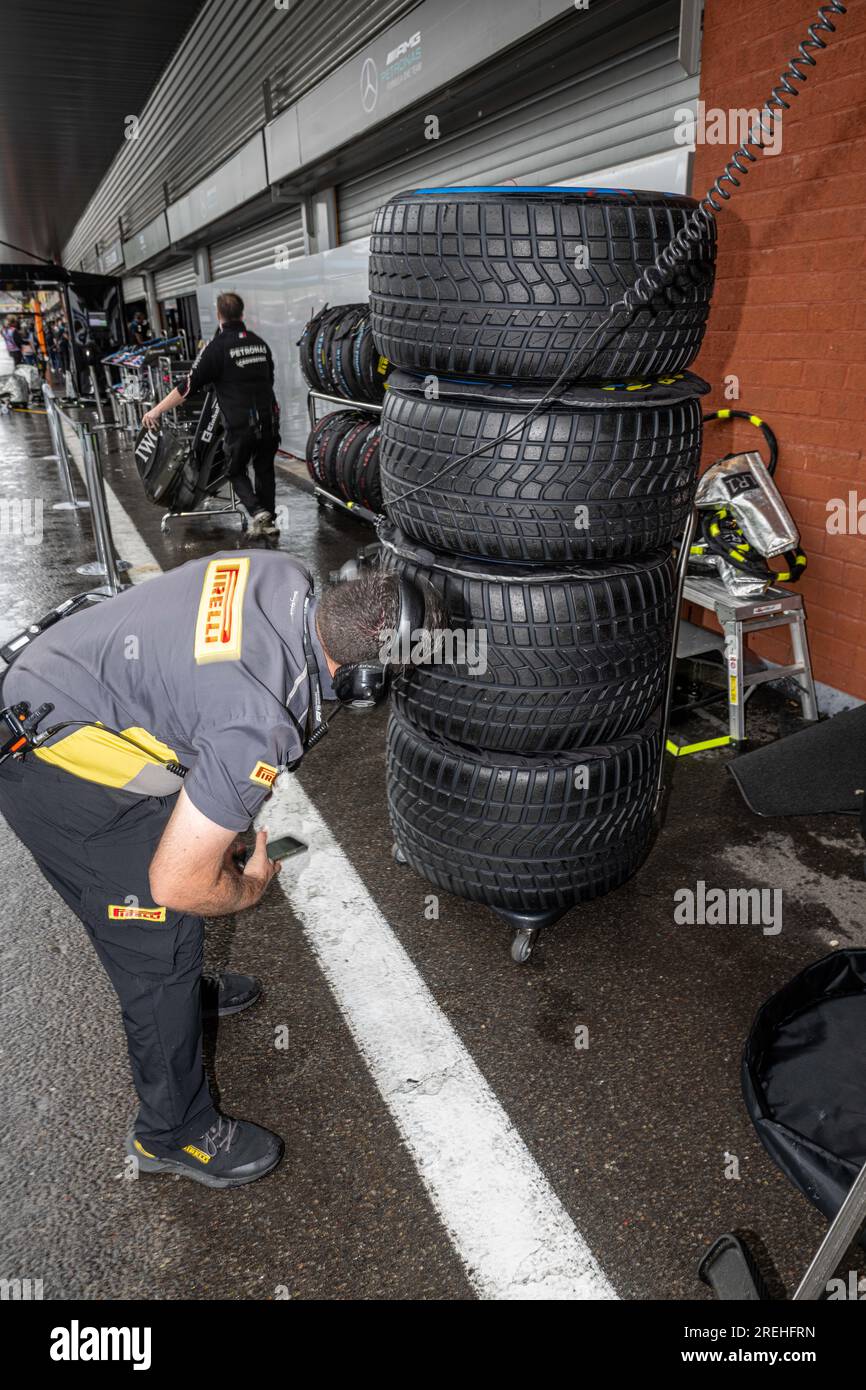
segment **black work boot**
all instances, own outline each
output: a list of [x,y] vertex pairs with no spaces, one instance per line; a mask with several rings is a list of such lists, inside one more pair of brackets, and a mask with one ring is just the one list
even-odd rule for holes
[[258,999],[262,991],[262,984],[257,978],[227,971],[219,973],[203,973],[201,994],[202,1002],[202,1014],[204,1018],[223,1017],[237,1013],[248,1007]]
[[125,1145],[127,1154],[135,1158],[140,1172],[178,1174],[215,1188],[229,1188],[253,1182],[269,1173],[281,1159],[284,1149],[283,1141],[279,1136],[251,1122],[221,1116],[205,1133],[185,1144],[170,1148],[154,1144],[150,1148],[137,1139],[133,1131],[128,1134]]

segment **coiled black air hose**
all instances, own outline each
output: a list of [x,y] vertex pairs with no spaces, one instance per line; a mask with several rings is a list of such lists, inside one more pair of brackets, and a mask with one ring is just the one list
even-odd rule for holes
[[[810,26],[798,52],[781,74],[779,82],[761,109],[757,125],[750,127],[746,137],[681,230],[611,309],[611,313],[623,308],[633,311],[649,302],[655,293],[669,282],[670,274],[688,250],[690,242],[701,240],[703,223],[712,219],[742,183],[737,174],[745,176],[774,132],[776,123],[790,106],[785,96],[797,97],[800,91],[793,82],[806,83],[809,73],[799,71],[802,65],[816,67],[816,60],[809,50],[823,50],[828,46],[821,33],[835,33],[836,27],[828,15],[845,15],[848,9],[838,0],[820,6],[818,20]],[[656,275],[663,277],[654,281]]]

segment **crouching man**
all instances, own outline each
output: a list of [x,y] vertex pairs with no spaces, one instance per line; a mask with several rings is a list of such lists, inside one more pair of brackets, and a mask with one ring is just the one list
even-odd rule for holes
[[360,676],[363,686],[398,619],[403,590],[395,577],[375,569],[313,597],[310,577],[301,564],[283,552],[231,551],[190,563],[67,618],[42,632],[21,654],[3,678],[2,704],[54,705],[38,726],[44,742],[0,763],[0,810],[46,877],[83,924],[119,998],[140,1110],[125,1143],[143,1171],[180,1174],[220,1189],[254,1181],[274,1168],[284,1151],[282,1138],[254,1123],[221,1115],[215,1107],[202,1063],[202,1015],[232,1015],[254,1003],[262,989],[257,979],[237,974],[203,975],[203,918],[235,913],[258,904],[281,866],[268,860],[264,830],[243,868],[234,860],[239,841],[269,794],[279,770],[296,765],[319,714],[318,696],[331,699]]

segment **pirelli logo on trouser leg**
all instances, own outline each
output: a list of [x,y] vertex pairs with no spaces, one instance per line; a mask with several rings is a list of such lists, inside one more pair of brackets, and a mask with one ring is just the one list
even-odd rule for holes
[[272,787],[277,775],[277,768],[260,760],[256,764],[248,779],[257,783]]
[[241,657],[243,599],[249,572],[249,557],[212,560],[207,567],[196,621],[194,655],[197,664],[227,660],[237,660]]
[[108,919],[113,920],[135,920],[159,922],[166,922],[166,907],[145,908],[108,904]]

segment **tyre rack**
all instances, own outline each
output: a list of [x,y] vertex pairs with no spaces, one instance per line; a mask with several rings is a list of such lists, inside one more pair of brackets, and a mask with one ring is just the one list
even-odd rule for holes
[[[101,359],[107,382],[109,398],[116,425],[128,435],[137,435],[148,391],[155,401],[160,398],[152,373],[152,364],[159,352],[159,360],[172,361],[168,351],[173,344],[187,343],[178,336],[171,338],[156,338],[137,346],[130,345],[114,351]],[[187,363],[187,373],[191,364]],[[112,375],[116,370],[117,378]]]
[[[240,503],[229,475],[225,473],[218,477],[215,487],[221,489],[228,485],[228,493],[219,490],[203,495],[201,505],[188,510],[169,510],[164,513],[160,525],[163,536],[171,533],[171,521],[208,519],[219,516],[237,515],[240,519],[241,532],[246,533],[248,529],[247,511]],[[193,447],[199,423],[205,411],[209,411],[213,404],[213,388],[206,388],[203,404],[195,407],[195,413],[190,417],[188,402],[171,410],[172,429],[175,434],[188,436],[190,451]],[[169,383],[173,387],[187,376],[192,363],[184,364],[183,368],[168,358],[160,356],[156,364],[156,376],[151,363],[150,378],[155,400],[160,398],[159,387]],[[223,503],[223,506],[207,506],[209,496],[212,501]],[[184,414],[179,416],[178,409],[184,410]]]
[[[247,514],[239,502],[230,480],[228,496],[222,492],[210,494],[217,501],[227,504],[218,508],[205,506],[186,511],[166,511],[160,522],[161,534],[168,535],[171,531],[172,520],[210,519],[217,516],[239,515],[241,523],[241,531],[245,533],[248,529]],[[220,485],[227,480],[221,478]]]
[[[352,409],[381,415],[384,406],[371,402],[361,402],[333,395],[309,388],[307,395],[307,408],[311,429],[318,423],[317,407],[316,402],[323,401],[343,409]],[[314,493],[320,506],[336,506],[374,527],[382,520],[381,516],[358,503],[348,502],[315,483]]]

